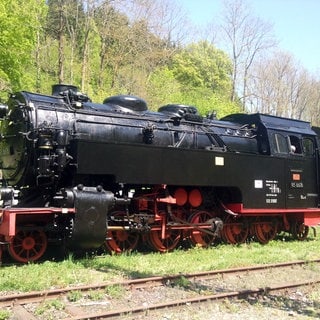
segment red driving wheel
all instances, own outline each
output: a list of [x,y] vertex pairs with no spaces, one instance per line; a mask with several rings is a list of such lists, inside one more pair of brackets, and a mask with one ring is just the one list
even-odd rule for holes
[[[195,228],[190,232],[189,239],[192,245],[204,247],[207,247],[212,244],[215,238],[215,236],[200,229]],[[196,224],[207,223],[211,218],[212,220],[213,216],[210,212],[204,211],[197,211],[189,218],[189,222],[192,224]]]
[[[137,246],[139,241],[139,234],[134,232],[127,232],[129,231],[118,229],[120,230],[108,230],[107,233],[107,239],[105,242],[105,246],[107,250],[111,253],[121,253],[126,251],[130,251],[134,250]],[[116,211],[118,212],[113,212],[113,216],[120,221],[126,219],[127,215],[127,213],[123,211]],[[110,228],[112,227],[111,225]]]
[[151,230],[149,236],[149,242],[156,251],[161,252],[166,252],[171,251],[175,249],[179,243],[181,238],[181,232],[180,230],[170,229],[166,229],[165,232],[165,236],[163,239],[161,230]]
[[117,230],[115,231],[108,231],[107,236],[107,240],[105,241],[105,245],[109,252],[120,253],[127,251],[131,251],[135,249],[137,247],[139,240],[139,234],[137,233],[130,233],[124,230]]

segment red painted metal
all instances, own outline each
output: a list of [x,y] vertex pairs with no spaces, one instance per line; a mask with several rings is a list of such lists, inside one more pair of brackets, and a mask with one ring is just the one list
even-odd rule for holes
[[18,230],[17,234],[12,238],[9,245],[8,250],[11,256],[17,261],[24,263],[31,261],[35,261],[42,257],[47,247],[47,243],[48,243],[46,234],[43,231],[34,229],[36,230]]
[[173,198],[173,197],[169,195],[170,196],[168,196],[165,198],[157,198],[157,202],[165,203],[170,204],[177,204],[177,202],[176,198]]
[[111,252],[121,253],[127,251],[131,251],[135,249],[137,247],[139,239],[139,234],[137,233],[132,233],[125,230],[112,230],[107,232],[107,239],[105,243],[106,248]]
[[199,189],[193,189],[189,194],[189,204],[193,207],[195,208],[200,206],[201,205],[203,200],[202,195]]
[[[201,228],[192,228],[190,232],[189,238],[192,245],[196,245],[204,247],[208,247],[211,243],[212,244],[215,238],[212,234],[209,234],[205,232],[201,232]],[[192,224],[196,224],[207,223],[213,218],[213,214],[211,212],[205,211],[196,211],[190,218],[189,222]],[[211,229],[211,225],[209,223],[209,230]]]
[[[108,251],[117,253],[121,253],[127,251],[131,251],[135,249],[137,247],[139,239],[139,234],[137,233],[128,232],[128,231],[124,229],[126,228],[120,229],[122,227],[116,226],[112,226],[117,229],[112,229],[111,225],[109,229],[107,232],[107,239],[105,242],[105,246]],[[118,212],[114,212],[113,215],[119,219],[121,219],[121,217],[125,218],[127,214],[125,211],[120,211]]]
[[254,233],[258,241],[262,244],[266,244],[270,241],[274,239],[277,233],[277,224],[274,222],[268,222],[260,221],[262,222],[257,221],[257,222],[253,224]]
[[319,224],[320,224],[320,214],[317,215],[313,212],[305,211],[304,214],[304,224],[307,226],[315,226]]
[[181,238],[181,231],[176,229],[169,229],[165,230],[164,238],[161,231],[162,230],[158,231],[152,229],[150,233],[149,234],[149,239],[150,243],[153,247],[153,248],[159,252],[166,252],[171,251],[176,248]]
[[177,205],[182,206],[186,204],[188,199],[188,195],[187,191],[183,188],[178,188],[174,193],[174,197],[176,200]]
[[320,214],[320,208],[299,208],[295,209],[289,208],[291,209],[281,208],[244,208],[242,203],[230,203],[225,205],[226,208],[234,212],[234,213],[245,214],[283,214],[288,213],[286,214],[293,213],[307,213],[305,212],[311,213]]
[[258,208],[244,208],[242,203],[231,203],[224,206],[236,214],[247,215],[263,216],[268,215],[286,215],[291,216],[289,215],[299,214],[303,215],[305,226],[315,226],[320,224],[320,208],[298,208],[294,209],[292,208],[288,209],[284,208],[262,208],[264,209]]
[[40,207],[41,208],[35,207],[37,208],[6,208],[0,209],[0,217],[2,214],[2,222],[0,225],[0,234],[8,238],[16,235],[16,220],[17,216],[22,215],[28,216],[33,215],[42,215],[65,214],[74,214],[76,209],[72,208]]
[[227,242],[231,244],[240,244],[245,242],[249,234],[249,227],[247,223],[246,223],[240,218],[229,216],[226,220],[224,224],[222,232],[222,236],[225,240]]

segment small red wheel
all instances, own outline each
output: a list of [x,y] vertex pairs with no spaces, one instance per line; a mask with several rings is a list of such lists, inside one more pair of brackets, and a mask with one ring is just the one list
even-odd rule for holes
[[[196,228],[190,231],[189,239],[192,245],[196,245],[204,247],[207,247],[214,242],[215,236],[208,233],[199,229]],[[197,211],[189,218],[189,222],[192,224],[197,224],[206,223],[211,219],[213,218],[213,214],[209,212],[205,211]]]
[[139,240],[139,234],[137,233],[131,233],[124,230],[118,230],[116,231],[108,231],[107,234],[107,240],[105,241],[105,245],[109,252],[120,253],[127,251],[131,251],[133,250],[137,247]]
[[41,258],[46,250],[47,246],[47,237],[45,233],[41,230],[19,230],[16,234],[11,240],[8,249],[9,253],[13,259],[19,262],[26,263],[30,261],[36,261]]
[[165,232],[165,236],[163,240],[162,238],[162,234],[161,230],[151,230],[149,234],[149,242],[155,250],[159,251],[160,252],[166,252],[171,251],[175,249],[179,243],[181,238],[181,232],[180,230],[170,229],[166,229]]
[[274,239],[277,233],[277,224],[273,222],[256,222],[254,225],[254,233],[258,241],[262,244],[266,244],[270,241]]
[[228,217],[224,225],[223,226],[222,236],[225,241],[230,244],[240,244],[245,242],[248,236],[249,232],[249,228],[247,224],[240,220],[236,221],[236,220],[230,217]]

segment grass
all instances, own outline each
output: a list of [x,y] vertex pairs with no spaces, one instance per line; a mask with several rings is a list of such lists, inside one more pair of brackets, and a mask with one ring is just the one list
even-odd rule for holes
[[78,301],[83,298],[83,293],[82,295],[81,291],[75,290],[73,291],[72,291],[68,293],[67,297],[70,302],[74,302]]
[[10,318],[11,314],[12,313],[8,310],[0,310],[0,320],[6,320]]
[[37,307],[35,311],[35,315],[41,316],[42,315],[46,312],[50,311],[51,309],[54,310],[62,310],[66,307],[65,306],[60,300],[56,299],[54,300],[52,300],[46,301],[42,303]]
[[112,298],[116,299],[121,297],[124,296],[125,288],[123,286],[115,284],[116,285],[112,285],[107,287],[106,286],[105,293]]
[[208,249],[194,248],[187,250],[178,250],[174,252],[162,254],[158,253],[140,253],[134,252],[129,254],[115,255],[110,255],[81,259],[75,259],[71,256],[67,259],[59,262],[49,261],[24,265],[10,266],[0,266],[0,292],[15,292],[20,291],[24,292],[54,288],[60,288],[70,286],[80,285],[97,283],[107,281],[115,281],[125,278],[133,278],[182,273],[181,274],[201,271],[222,269],[252,265],[274,263],[287,261],[320,259],[320,238],[311,237],[306,241],[272,241],[265,246],[254,242],[235,246],[222,244]]

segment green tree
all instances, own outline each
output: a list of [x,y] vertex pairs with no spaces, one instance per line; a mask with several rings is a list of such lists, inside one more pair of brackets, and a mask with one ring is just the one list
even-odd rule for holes
[[174,75],[172,70],[168,66],[164,66],[155,70],[149,78],[147,85],[147,94],[146,99],[149,105],[149,108],[155,111],[161,106],[170,103],[182,103],[183,99],[183,95],[181,91],[181,85]]
[[172,69],[175,79],[180,83],[181,97],[180,103],[196,106],[201,114],[205,115],[212,112],[216,112],[217,116],[220,117],[240,110],[238,104],[230,101],[230,94],[232,87],[231,75],[232,69],[232,64],[226,53],[221,50],[216,48],[207,41],[199,41],[201,42],[191,44],[184,48],[172,58]]
[[20,89],[22,85],[25,87],[30,85],[28,82],[30,68],[34,63],[33,52],[37,43],[38,31],[41,25],[39,17],[45,14],[45,0],[0,0],[0,83],[0,90],[15,90]]
[[224,94],[231,90],[231,78],[232,64],[226,53],[216,48],[207,41],[201,41],[199,42],[190,44],[178,54],[175,55],[173,59],[173,68],[176,78],[183,84],[187,86],[203,88],[207,88],[218,94]]

